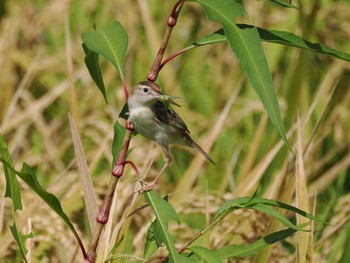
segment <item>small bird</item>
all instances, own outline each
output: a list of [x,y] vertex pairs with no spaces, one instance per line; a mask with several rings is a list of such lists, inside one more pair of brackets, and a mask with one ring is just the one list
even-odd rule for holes
[[161,170],[154,180],[143,188],[141,192],[150,190],[153,188],[160,176],[172,161],[172,157],[169,147],[173,144],[179,144],[193,147],[205,156],[209,161],[215,165],[215,163],[209,155],[191,138],[190,133],[183,119],[173,110],[168,106],[171,104],[179,106],[174,100],[180,98],[176,96],[167,96],[162,94],[160,88],[156,83],[149,81],[142,81],[132,90],[128,100],[129,118],[135,130],[145,137],[158,143],[165,155],[166,162]]

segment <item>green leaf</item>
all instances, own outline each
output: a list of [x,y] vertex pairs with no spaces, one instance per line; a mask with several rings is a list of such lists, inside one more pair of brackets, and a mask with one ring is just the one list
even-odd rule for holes
[[196,2],[200,4],[203,8],[208,18],[209,19],[214,21],[221,22],[222,18],[226,17],[224,18],[232,21],[239,16],[243,16],[247,15],[247,14],[243,6],[239,3],[233,0],[189,0],[189,2]]
[[144,255],[142,256],[146,259],[149,259],[156,251],[160,246],[161,244],[159,243],[162,243],[158,241],[155,235],[154,228],[155,222],[153,221],[150,225],[147,231],[146,241],[144,251]]
[[290,205],[270,199],[261,198],[239,197],[241,198],[236,198],[228,201],[219,207],[212,220],[213,221],[224,217],[231,212],[235,210],[240,208],[255,209],[270,214],[283,223],[288,226],[289,222],[292,223],[287,219],[281,221],[281,217],[277,214],[266,208],[266,206],[271,206],[280,208],[288,210],[294,212],[303,216],[310,219],[315,220],[319,222],[325,223],[316,217],[308,213]]
[[272,2],[282,7],[288,8],[292,8],[298,10],[300,9],[298,7],[286,2],[279,0],[269,0]]
[[282,240],[290,236],[294,233],[296,232],[296,230],[291,228],[288,228],[271,234],[262,238],[255,242],[251,244],[245,245],[233,245],[225,246],[215,251],[217,255],[218,256],[223,259],[225,258],[238,257],[245,257],[253,255],[257,253],[263,249],[264,248],[272,244]]
[[[287,32],[283,31],[273,30],[269,30],[258,27],[256,27],[258,31],[261,40],[269,43],[273,43],[295,47],[300,48],[317,53],[328,55],[350,62],[350,54],[333,49],[326,46],[322,44],[310,42],[292,33]],[[225,33],[223,29],[220,29],[215,32],[192,44],[194,48],[195,47],[211,44],[226,42],[226,38]],[[244,24],[236,24],[242,30],[246,28],[252,28],[255,26]]]
[[46,191],[39,183],[32,170],[28,165],[24,163],[21,172],[14,170],[4,159],[0,159],[4,166],[11,170],[25,182],[44,202],[49,205],[49,206],[66,224],[72,232],[76,238],[79,244],[82,251],[83,255],[86,255],[86,252],[84,248],[80,238],[73,225],[70,221],[68,217],[64,212],[61,206],[60,202],[56,196]]
[[224,217],[233,211],[240,208],[245,208],[245,204],[249,202],[251,199],[247,197],[240,197],[228,201],[221,205],[217,210],[217,211],[212,219],[213,222],[219,218],[223,218]]
[[300,229],[294,224],[284,216],[276,210],[268,206],[261,203],[258,203],[254,205],[247,208],[249,208],[262,212],[271,216],[278,220],[286,226],[293,229],[298,230],[303,230],[301,229]]
[[188,250],[192,251],[201,261],[199,262],[208,263],[220,263],[222,262],[220,258],[215,251],[210,250],[204,247],[194,246],[193,247],[189,247]]
[[33,238],[33,234],[31,233],[24,235],[20,234],[18,230],[15,222],[14,221],[13,226],[10,226],[10,230],[19,248],[22,258],[25,262],[28,262],[26,256],[26,255],[28,251],[25,246],[24,244],[26,239],[31,238]]
[[179,224],[179,219],[177,214],[173,207],[165,200],[161,198],[153,191],[149,191],[144,194],[146,202],[151,206],[156,216],[156,220],[152,223],[154,231],[154,236],[156,239],[158,244],[164,243],[166,246],[169,253],[169,262],[177,262],[181,263],[192,262],[187,258],[179,254],[174,244],[174,239],[172,235],[168,231],[168,225],[170,221],[175,221]]
[[84,43],[89,50],[94,52],[103,56],[113,64],[117,70],[122,80],[124,80],[124,61],[128,43],[128,37],[123,27],[118,21],[114,21],[112,24],[103,29],[89,32],[82,33],[82,39]]
[[298,214],[310,219],[327,224],[325,221],[323,221],[316,217],[306,212],[295,207],[282,202],[276,201],[271,199],[261,198],[255,198],[246,204],[251,205],[253,205],[257,203],[260,203],[265,205],[272,206],[287,210]]
[[235,24],[227,22],[223,24],[227,39],[228,42],[232,49],[235,53],[240,64],[247,77],[258,95],[273,124],[288,148],[292,151],[291,147],[288,142],[283,124],[281,115],[271,75],[264,53],[258,33],[255,28],[240,30]]
[[[233,51],[236,55],[237,59],[251,84],[258,95],[274,126],[290,151],[292,151],[291,147],[288,142],[283,124],[281,115],[271,75],[261,42],[256,28],[247,28],[240,30],[234,22],[234,18],[241,12],[235,12],[231,11],[235,5],[241,5],[234,1],[218,0],[194,0],[202,5],[209,19],[219,22],[223,25],[227,41]],[[230,3],[233,7],[229,6]]]
[[92,51],[88,49],[84,43],[82,45],[85,53],[85,57],[84,60],[90,74],[96,84],[103,95],[106,102],[107,103],[108,103],[105,90],[105,86],[103,80],[102,74],[99,62],[99,55],[95,52]]
[[113,160],[112,164],[114,164],[119,153],[122,147],[126,131],[125,127],[122,126],[117,120],[114,125],[114,136],[112,144],[112,150]]
[[[4,172],[5,176],[6,183],[5,196],[11,198],[13,206],[13,211],[21,210],[23,209],[21,199],[20,187],[15,175],[13,168],[12,159],[7,148],[7,146],[2,136],[0,134],[0,159],[3,163]],[[5,165],[6,162],[9,165]]]

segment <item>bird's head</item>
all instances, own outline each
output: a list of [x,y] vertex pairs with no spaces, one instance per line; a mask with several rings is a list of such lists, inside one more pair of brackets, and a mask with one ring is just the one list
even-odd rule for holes
[[159,86],[159,85],[153,82],[149,81],[143,81],[134,87],[134,88],[131,93],[129,98],[129,102],[140,103],[145,104],[143,105],[152,104],[157,101],[161,101],[165,102],[179,106],[176,102],[172,101],[175,99],[179,99],[181,97],[175,96],[171,96],[163,95]]

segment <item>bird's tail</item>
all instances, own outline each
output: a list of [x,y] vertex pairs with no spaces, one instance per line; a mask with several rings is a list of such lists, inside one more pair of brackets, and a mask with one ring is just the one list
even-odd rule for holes
[[190,137],[190,135],[186,134],[187,135],[186,138],[187,140],[190,144],[192,146],[196,149],[203,155],[205,156],[207,160],[211,162],[212,164],[216,165],[216,164],[210,156]]

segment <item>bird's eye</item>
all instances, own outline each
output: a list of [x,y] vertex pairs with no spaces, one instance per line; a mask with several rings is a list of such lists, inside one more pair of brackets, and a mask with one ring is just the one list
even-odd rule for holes
[[147,88],[145,88],[143,89],[144,93],[148,93],[149,89]]

